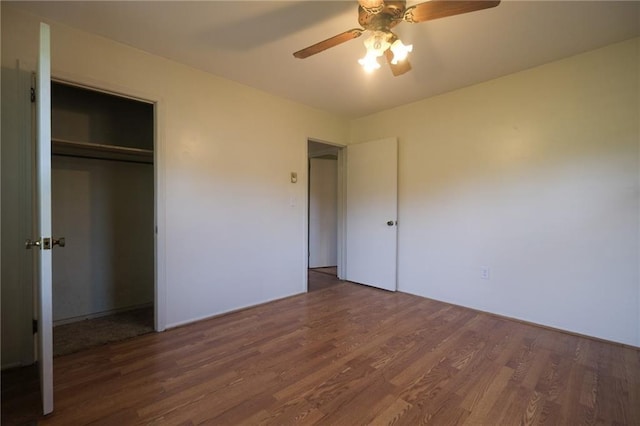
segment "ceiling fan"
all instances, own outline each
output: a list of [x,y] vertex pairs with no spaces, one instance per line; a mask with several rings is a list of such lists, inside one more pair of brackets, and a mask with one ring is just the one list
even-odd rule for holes
[[411,23],[417,23],[494,7],[499,4],[501,0],[433,0],[407,7],[406,0],[359,0],[358,13],[358,21],[362,28],[354,28],[298,51],[293,54],[296,58],[303,59],[360,36],[366,31],[370,31],[371,35],[364,43],[367,50],[366,56],[358,61],[368,72],[381,67],[376,58],[384,55],[394,76],[398,76],[407,72],[412,68],[406,56],[412,51],[412,45],[404,45],[391,29],[403,21]]

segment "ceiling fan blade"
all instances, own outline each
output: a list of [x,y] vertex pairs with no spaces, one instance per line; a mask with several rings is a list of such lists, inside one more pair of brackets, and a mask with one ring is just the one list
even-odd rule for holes
[[388,64],[394,76],[398,76],[404,74],[412,69],[411,65],[408,59],[401,61],[396,64],[392,64],[393,54],[390,49],[385,50],[385,55]]
[[297,58],[303,59],[316,54],[345,42],[359,37],[364,31],[363,29],[355,28],[334,36],[296,52],[292,55]]
[[500,0],[493,0],[489,1],[481,0],[468,0],[464,1],[454,0],[433,0],[427,2],[418,4],[407,8],[404,14],[403,19],[408,22],[413,23],[417,23],[436,19],[475,11],[495,7],[500,3]]

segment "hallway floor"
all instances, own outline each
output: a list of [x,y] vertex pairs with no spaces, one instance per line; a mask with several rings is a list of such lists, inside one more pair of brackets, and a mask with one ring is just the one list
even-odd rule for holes
[[324,267],[322,268],[310,268],[308,271],[308,291],[311,292],[326,289],[345,282],[337,278],[337,267]]

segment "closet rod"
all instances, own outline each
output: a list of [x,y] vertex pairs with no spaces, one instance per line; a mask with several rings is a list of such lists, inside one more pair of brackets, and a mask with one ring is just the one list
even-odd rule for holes
[[146,164],[153,164],[153,151],[144,149],[116,146],[112,145],[98,144],[70,141],[58,139],[52,139],[52,155],[81,158],[100,159],[104,160],[128,162]]
[[109,161],[120,162],[132,163],[153,165],[153,160],[145,160],[123,159],[119,159],[107,157],[94,156],[88,155],[71,154],[53,153],[52,151],[52,156],[78,158],[93,159]]

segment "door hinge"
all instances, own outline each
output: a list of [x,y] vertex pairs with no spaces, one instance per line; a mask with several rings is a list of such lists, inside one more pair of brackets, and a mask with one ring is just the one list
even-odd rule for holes
[[38,332],[38,321],[37,319],[33,319],[32,322],[32,333],[35,334]]
[[36,101],[36,93],[35,88],[32,87],[30,90],[30,99],[32,103],[35,103]]

